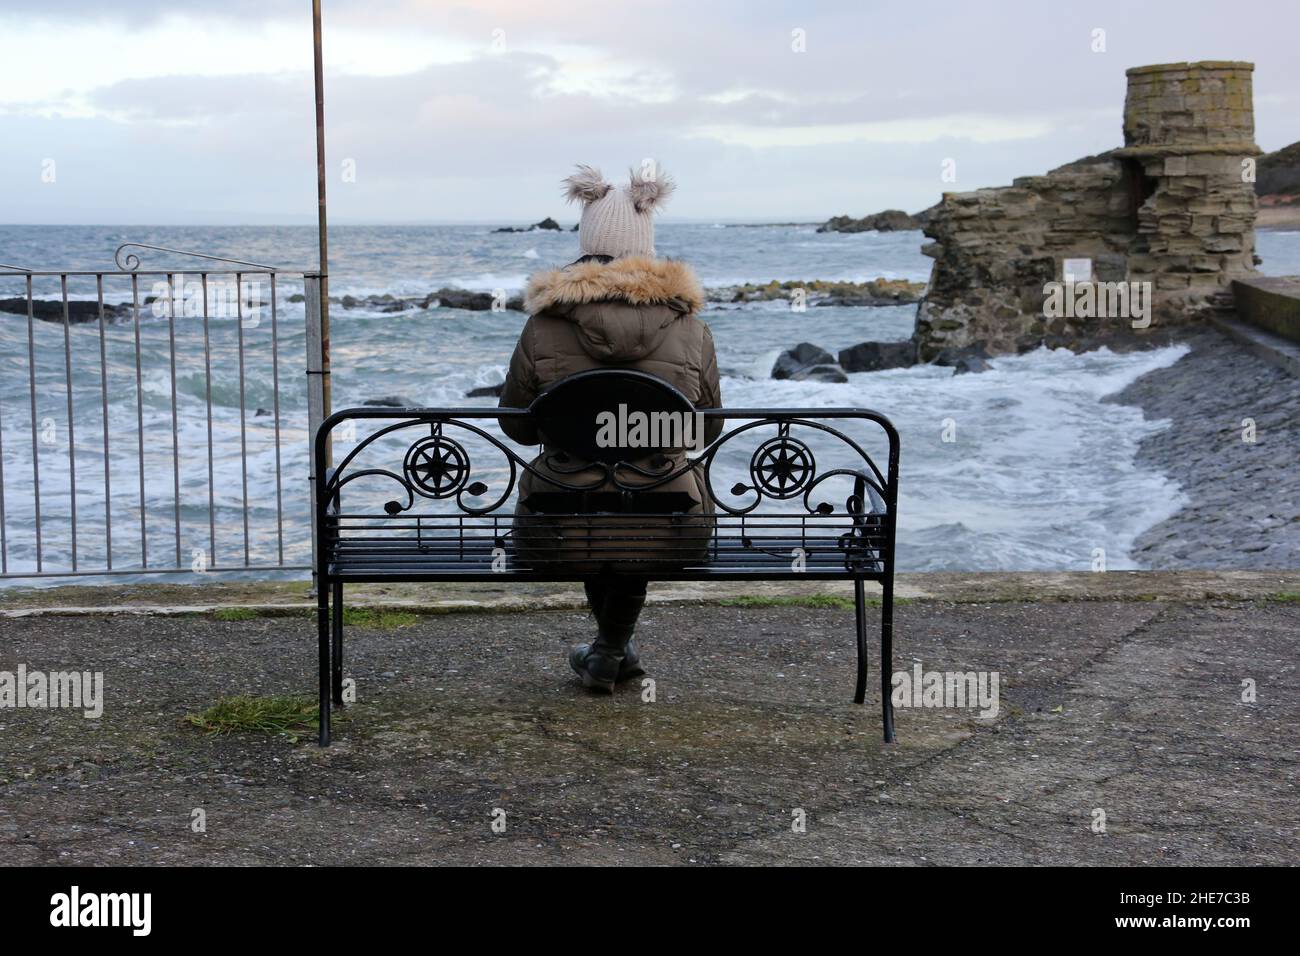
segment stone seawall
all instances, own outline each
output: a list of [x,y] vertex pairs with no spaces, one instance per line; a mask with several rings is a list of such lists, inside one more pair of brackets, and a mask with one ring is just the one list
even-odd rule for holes
[[1295,464],[1300,455],[1300,436],[1293,424],[1300,413],[1300,394],[1295,377],[1209,329],[1187,330],[1182,338],[1193,350],[1173,365],[1146,374],[1107,401],[1140,406],[1148,420],[1168,419],[1171,426],[1142,440],[1136,463],[1162,472],[1179,483],[1190,500],[1177,514],[1142,533],[1136,540],[1130,557],[1149,568],[1283,569],[1300,567],[1300,471]]

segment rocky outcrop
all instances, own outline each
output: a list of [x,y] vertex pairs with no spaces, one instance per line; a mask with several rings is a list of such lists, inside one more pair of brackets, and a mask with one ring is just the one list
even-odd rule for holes
[[[981,344],[992,354],[1022,351],[1044,345],[1081,349],[1119,337],[1159,336],[1167,329],[1230,308],[1232,279],[1253,273],[1255,200],[1251,185],[1242,181],[1243,160],[1254,155],[1250,64],[1212,62],[1131,68],[1124,120],[1125,147],[1038,175],[1016,179],[1011,186],[944,195],[924,231],[932,241],[921,251],[934,259],[927,296],[918,308],[914,337],[920,359],[929,362],[944,350]],[[1150,305],[1145,317],[1132,308],[1047,308],[1053,285],[1065,286],[1067,260],[1086,260],[1092,275],[1069,288],[1094,294],[1102,283],[1126,283]]]
[[[76,324],[97,321],[99,316],[99,306],[97,301],[69,300],[67,306],[69,323]],[[64,304],[62,300],[48,300],[32,299],[32,317],[44,321],[62,323],[64,318]],[[24,316],[28,315],[28,300],[24,297],[0,299],[0,312],[14,313]],[[103,308],[106,321],[114,321],[130,317],[133,308],[131,304],[112,305],[105,302]],[[143,305],[141,314],[148,314]]]
[[859,218],[855,218],[845,215],[833,217],[817,228],[817,232],[822,233],[830,232],[853,233],[868,231],[903,231],[920,229],[921,226],[914,217],[901,210],[891,209]]
[[928,362],[949,346],[960,348],[978,343],[994,353],[1015,352],[1050,340],[1063,345],[1098,330],[1079,327],[1089,322],[1046,318],[1043,307],[1047,284],[1061,278],[1064,257],[1093,259],[1096,280],[1124,280],[1127,273],[1125,252],[1132,238],[1119,162],[1105,157],[1080,161],[1042,175],[1018,179],[1009,187],[946,195],[924,232],[935,241],[921,250],[935,259],[926,300],[918,308],[914,336],[919,358]]
[[[473,311],[486,311],[492,309],[495,298],[493,293],[449,288],[443,288],[422,297],[396,296],[389,294],[378,294],[363,296],[346,295],[339,297],[330,296],[330,302],[346,309],[361,309],[384,313],[398,313],[414,309],[446,308]],[[514,295],[502,302],[505,309],[515,311],[523,311],[522,295]],[[292,294],[288,301],[298,303],[305,301],[303,294]]]
[[1300,226],[1300,143],[1296,143],[1275,152],[1261,156],[1257,162],[1255,188],[1259,204],[1257,222],[1258,228],[1279,228],[1294,229]]
[[920,301],[925,292],[926,284],[900,279],[887,279],[882,277],[862,283],[821,280],[800,281],[792,280],[711,288],[706,291],[709,302],[743,302],[785,300],[793,300],[799,290],[803,290],[808,305],[877,306],[908,304]]
[[810,343],[805,342],[781,353],[774,364],[771,375],[773,379],[803,381],[807,380],[824,382],[841,383],[849,381],[843,370],[837,365],[835,357],[825,350]]
[[493,385],[477,387],[473,388],[466,392],[466,398],[495,397],[500,397],[504,387],[504,382]]
[[1300,196],[1300,141],[1273,152],[1260,156],[1256,163],[1255,193],[1259,196]]
[[359,297],[348,295],[336,298],[331,296],[331,302],[350,310],[359,308],[386,313],[398,313],[416,306],[413,300],[399,298],[389,294]]
[[[425,297],[420,303],[420,308],[450,308],[474,311],[487,311],[492,309],[495,298],[492,293],[443,288]],[[523,296],[516,295],[507,299],[503,304],[506,310],[523,311]]]
[[539,231],[563,231],[562,227],[552,218],[548,217],[541,221],[530,226],[518,228],[514,227],[504,227],[491,230],[494,233],[523,233]]

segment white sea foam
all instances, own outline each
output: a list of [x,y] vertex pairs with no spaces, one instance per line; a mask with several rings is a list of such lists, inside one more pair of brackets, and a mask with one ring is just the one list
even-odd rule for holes
[[[900,563],[909,569],[1090,569],[1097,549],[1103,549],[1107,568],[1134,567],[1128,553],[1138,533],[1178,511],[1187,500],[1176,484],[1159,473],[1134,465],[1138,442],[1169,423],[1145,421],[1140,408],[1100,402],[1144,373],[1176,362],[1187,350],[1179,346],[1119,355],[1105,349],[1080,355],[1043,349],[1025,355],[995,359],[990,372],[957,376],[948,368],[929,366],[851,375],[848,384],[733,379],[723,383],[728,405],[867,406],[888,415],[902,434]],[[953,441],[943,441],[948,424]]]

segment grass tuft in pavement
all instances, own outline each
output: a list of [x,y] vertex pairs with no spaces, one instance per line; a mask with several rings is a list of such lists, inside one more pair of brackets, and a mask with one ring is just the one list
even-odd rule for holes
[[212,612],[212,616],[217,620],[227,622],[237,622],[255,619],[260,616],[257,611],[251,608],[237,607],[229,607],[225,608],[220,608]]
[[319,726],[319,708],[317,702],[308,697],[284,695],[261,697],[238,695],[222,698],[204,712],[185,716],[187,722],[209,734],[220,735],[235,733],[257,733],[286,736],[296,744],[301,737],[315,734]]
[[390,629],[408,626],[416,623],[419,619],[418,615],[408,612],[375,610],[367,608],[359,608],[345,607],[343,612],[344,624],[348,626],[376,629]]

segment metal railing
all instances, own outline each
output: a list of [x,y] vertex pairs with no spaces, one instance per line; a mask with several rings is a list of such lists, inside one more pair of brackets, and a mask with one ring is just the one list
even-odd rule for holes
[[[219,572],[307,571],[311,568],[310,439],[324,412],[319,273],[130,242],[117,249],[114,270],[38,270],[0,263],[0,580]],[[206,260],[216,267],[142,270],[140,256],[133,249]],[[285,298],[285,287],[301,284],[302,292]]]

